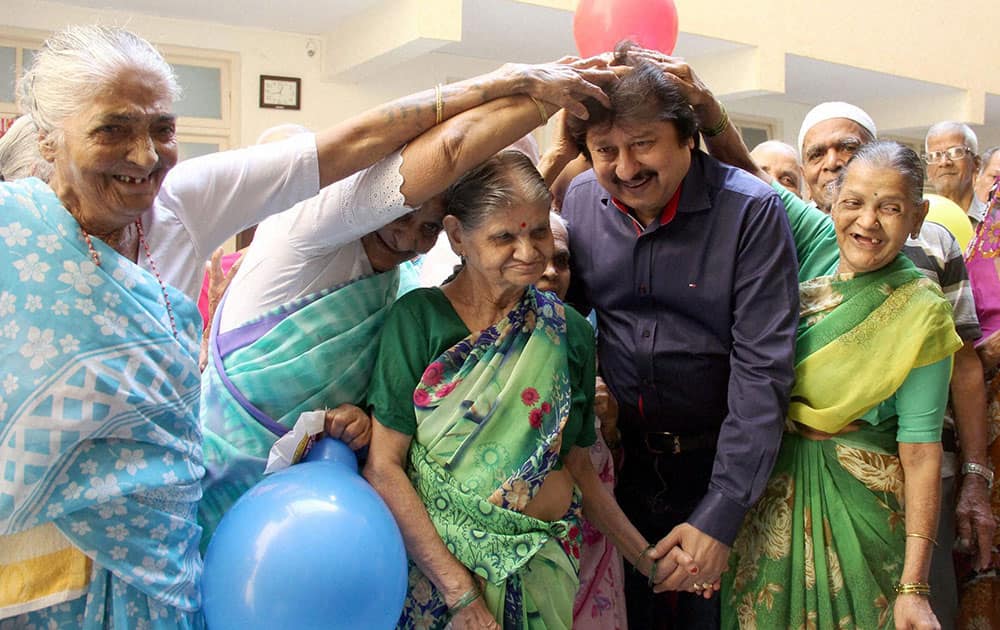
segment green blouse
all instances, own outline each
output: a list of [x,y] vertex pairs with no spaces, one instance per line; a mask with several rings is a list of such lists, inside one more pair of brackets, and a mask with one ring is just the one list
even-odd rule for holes
[[[875,426],[898,416],[897,442],[924,443],[940,441],[943,416],[947,402],[952,364],[952,357],[946,357],[940,361],[912,370],[898,390],[889,398],[862,415],[861,419]],[[813,205],[807,203],[775,182],[771,185],[778,193],[787,211],[799,262],[799,281],[804,282],[814,278],[835,273],[839,262],[839,249],[832,219]]]
[[[446,350],[468,336],[470,332],[440,288],[420,288],[400,298],[391,308],[384,326],[374,369],[369,388],[368,402],[374,417],[384,426],[411,436],[415,434],[417,426],[413,403],[413,393],[426,367]],[[590,447],[596,440],[593,411],[596,371],[595,348],[592,328],[587,320],[571,307],[566,306],[567,334],[572,402],[570,417],[564,429],[561,454],[565,455],[573,446]]]

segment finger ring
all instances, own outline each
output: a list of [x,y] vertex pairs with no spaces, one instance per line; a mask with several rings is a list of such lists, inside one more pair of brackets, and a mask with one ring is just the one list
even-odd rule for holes
[[697,591],[701,591],[704,587],[701,583],[694,583],[692,586],[693,590]]

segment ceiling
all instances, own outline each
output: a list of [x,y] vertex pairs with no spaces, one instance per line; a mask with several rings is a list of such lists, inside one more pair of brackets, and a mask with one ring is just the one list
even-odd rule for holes
[[[576,53],[572,33],[572,10],[552,8],[532,1],[490,0],[462,0],[462,38],[438,48],[435,53],[499,63],[506,62],[537,63]],[[344,20],[359,13],[379,7],[382,1],[376,0],[184,0],[62,0],[62,4],[95,9],[106,9],[182,19],[215,22],[229,25],[320,36],[335,31]],[[785,56],[785,91],[758,97],[760,101],[810,106],[826,100],[843,100],[864,105],[889,95],[900,100],[921,103],[936,101],[958,102],[964,93],[953,87],[789,54]],[[721,54],[747,48],[743,43],[680,32],[674,53],[689,59]],[[986,98],[986,127],[1000,127],[1000,96],[988,94]],[[896,129],[903,134],[912,131],[901,123]],[[405,2],[423,2],[431,0],[381,0]]]

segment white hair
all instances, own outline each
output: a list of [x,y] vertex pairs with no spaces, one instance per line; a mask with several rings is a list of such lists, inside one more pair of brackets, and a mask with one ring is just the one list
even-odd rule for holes
[[550,222],[560,226],[569,234],[569,222],[559,213],[553,210],[550,210]]
[[49,37],[35,56],[31,67],[19,81],[17,91],[20,108],[30,115],[47,142],[60,143],[63,122],[87,106],[91,100],[118,78],[123,71],[130,69],[152,74],[162,82],[165,95],[173,102],[180,96],[180,87],[171,67],[151,44],[142,38],[122,28],[93,25],[69,26]]
[[35,176],[47,181],[52,174],[52,167],[40,154],[38,144],[38,129],[34,122],[29,115],[23,115],[17,119],[0,139],[0,177],[4,181],[12,181],[28,177]]
[[978,154],[978,139],[975,133],[967,124],[953,121],[942,121],[931,126],[928,130],[925,137],[925,150],[927,150],[927,143],[930,137],[950,133],[958,133],[962,134],[965,140],[965,144],[973,153]]

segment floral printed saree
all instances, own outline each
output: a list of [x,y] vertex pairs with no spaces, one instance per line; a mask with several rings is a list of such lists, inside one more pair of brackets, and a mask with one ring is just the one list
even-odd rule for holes
[[[450,551],[485,582],[485,602],[504,628],[570,628],[577,583],[579,547],[578,500],[563,519],[547,523],[521,513],[559,460],[563,429],[568,420],[571,406],[564,306],[530,286],[521,302],[500,322],[457,343],[428,366],[413,394],[418,428],[409,455],[408,473],[437,530]],[[447,609],[440,594],[415,565],[410,566],[410,586],[399,628],[443,628],[448,623]]]

